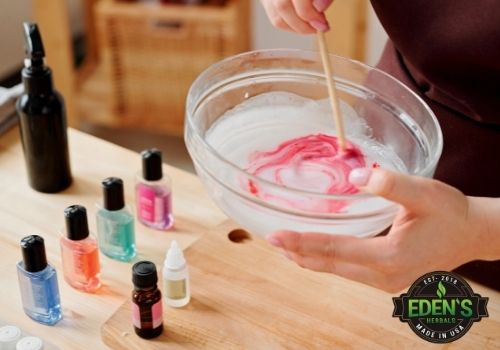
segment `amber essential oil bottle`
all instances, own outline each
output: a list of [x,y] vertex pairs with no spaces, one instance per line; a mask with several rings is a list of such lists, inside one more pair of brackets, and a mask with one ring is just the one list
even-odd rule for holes
[[140,337],[147,339],[153,338],[159,336],[163,331],[163,321],[162,317],[163,313],[161,292],[157,287],[158,278],[155,264],[148,261],[141,261],[133,265],[132,269],[134,289],[132,296],[132,316],[135,333]]

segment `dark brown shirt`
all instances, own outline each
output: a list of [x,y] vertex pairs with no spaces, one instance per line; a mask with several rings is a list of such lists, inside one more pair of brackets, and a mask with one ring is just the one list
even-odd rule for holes
[[[438,118],[443,132],[444,140],[443,153],[434,177],[459,189],[468,195],[477,196],[500,197],[500,0],[408,0],[372,0],[372,4],[382,24],[390,37],[378,67],[397,78],[416,92],[427,102]],[[458,271],[467,276],[500,290],[500,261],[494,262],[474,262],[461,267]]]

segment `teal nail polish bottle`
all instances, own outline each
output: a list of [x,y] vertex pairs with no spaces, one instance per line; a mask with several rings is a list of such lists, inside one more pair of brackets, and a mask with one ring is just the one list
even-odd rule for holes
[[120,178],[111,177],[106,179],[102,182],[103,190],[103,204],[102,208],[98,203],[97,222],[98,241],[100,249],[103,254],[113,259],[121,261],[131,261],[136,255],[134,223],[134,218],[125,205],[123,182]]

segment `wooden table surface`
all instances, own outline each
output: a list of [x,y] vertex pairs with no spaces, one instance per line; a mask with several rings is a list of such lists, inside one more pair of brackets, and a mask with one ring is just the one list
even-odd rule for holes
[[[96,295],[86,294],[72,289],[63,281],[58,238],[64,225],[63,209],[70,204],[81,204],[87,207],[91,231],[95,232],[95,204],[101,197],[100,182],[104,177],[115,176],[123,178],[125,182],[126,200],[133,205],[133,179],[140,167],[140,158],[137,154],[93,137],[73,130],[69,133],[74,184],[61,194],[41,194],[30,189],[27,183],[21,147],[18,138],[18,129],[14,130],[0,137],[0,279],[2,286],[0,293],[0,322],[17,325],[27,332],[40,336],[63,349],[106,349],[100,337],[101,327],[131,295],[131,264],[118,262],[101,256],[103,287]],[[170,241],[174,238],[185,248],[199,238],[201,234],[224,222],[228,218],[209,200],[196,176],[169,166],[168,171],[174,182],[174,214],[179,219],[174,230],[167,232],[155,232],[136,223],[136,237],[139,254],[138,259],[146,258],[160,265]],[[23,314],[15,265],[21,258],[19,242],[22,237],[30,234],[40,234],[45,238],[49,262],[57,267],[64,319],[54,327],[40,325]],[[390,304],[391,295],[360,284],[329,275],[335,287],[332,292],[337,293],[336,300],[342,300],[341,305],[357,305],[363,317],[394,323],[400,322],[391,316]],[[480,337],[482,344],[489,348],[498,347],[500,335],[500,293],[474,283],[470,283],[475,292],[490,298],[488,305],[489,317],[473,325],[470,338]],[[413,336],[408,326],[400,325],[394,329],[404,337]],[[373,329],[374,334],[352,334],[362,343],[364,338],[377,337],[378,329]],[[389,304],[383,315],[372,305]],[[319,280],[324,277],[308,271],[308,278]],[[343,322],[335,331],[337,336],[342,336]],[[279,277],[284,280],[298,278],[294,275]],[[322,316],[320,302],[315,308]],[[363,324],[347,326],[363,329]],[[342,340],[350,344],[349,337],[345,336]],[[362,295],[371,296],[363,300]]]
[[[101,256],[103,288],[96,294],[88,294],[74,290],[65,283],[62,274],[59,239],[64,224],[63,209],[73,204],[83,204],[88,210],[90,230],[95,233],[95,204],[101,197],[100,181],[109,176],[117,176],[124,179],[126,202],[134,205],[134,178],[141,166],[139,154],[74,130],[69,133],[71,159],[74,181],[70,188],[60,194],[42,194],[31,189],[27,183],[24,159],[16,128],[0,137],[0,281],[2,285],[0,292],[0,322],[16,325],[25,331],[41,337],[63,349],[108,349],[101,340],[100,328],[131,294],[131,264],[118,262]],[[196,176],[169,166],[168,173],[172,177],[174,189],[173,195],[174,215],[180,219],[174,230],[166,232],[156,232],[136,223],[137,259],[149,259],[158,264],[162,263],[166,249],[172,239],[176,239],[182,247],[186,247],[196,240],[207,227],[212,227],[224,221],[226,217],[207,196]],[[49,262],[57,268],[64,318],[54,327],[37,324],[23,313],[15,264],[21,259],[20,239],[29,234],[38,234],[44,237]]]

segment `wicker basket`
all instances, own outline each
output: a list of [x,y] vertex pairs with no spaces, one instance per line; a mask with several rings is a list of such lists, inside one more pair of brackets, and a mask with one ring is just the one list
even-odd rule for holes
[[96,8],[100,45],[100,53],[107,76],[111,83],[111,92],[110,107],[117,124],[124,127],[136,127],[182,135],[186,95],[189,87],[198,74],[211,64],[227,56],[248,50],[249,44],[249,0],[229,0],[224,6],[202,5],[198,6],[164,5],[157,3],[126,3],[108,0],[100,2]]

